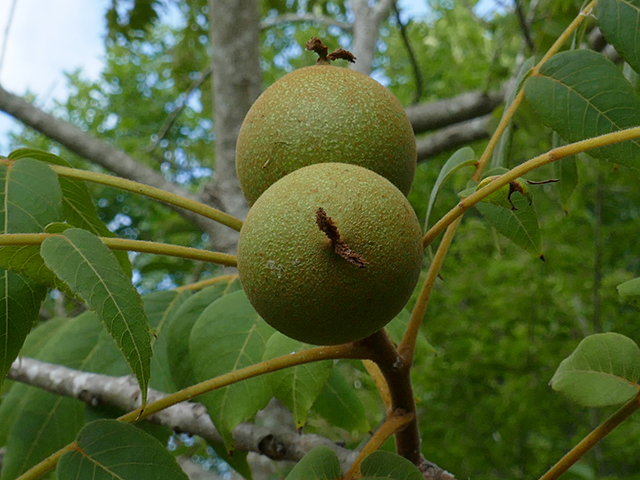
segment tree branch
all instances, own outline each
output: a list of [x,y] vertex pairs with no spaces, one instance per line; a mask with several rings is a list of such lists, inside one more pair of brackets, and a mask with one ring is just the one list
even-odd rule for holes
[[[0,86],[0,109],[25,124],[64,146],[71,151],[113,172],[122,177],[152,186],[199,202],[199,198],[169,181],[152,169],[136,161],[127,154],[104,141],[98,139],[74,126],[39,109],[20,97],[10,93]],[[180,209],[175,209],[183,216],[215,239],[213,235],[218,224],[197,214]]]
[[417,160],[422,161],[446,151],[469,143],[478,140],[489,138],[490,134],[488,127],[492,115],[488,115],[480,117],[444,128],[433,134],[424,138],[417,138]]
[[420,133],[441,128],[453,124],[488,114],[504,101],[504,95],[503,90],[488,92],[474,91],[461,94],[455,97],[407,107],[406,111],[415,133]]
[[417,104],[421,97],[423,89],[423,81],[421,71],[414,52],[408,37],[407,27],[410,20],[407,21],[407,24],[402,23],[399,10],[395,1],[393,4],[393,9],[395,13],[401,36],[407,50],[414,74],[416,84],[414,94],[413,104]]
[[[25,357],[13,362],[7,378],[40,388],[55,394],[75,398],[95,407],[101,404],[117,407],[126,411],[131,411],[140,407],[139,386],[133,376],[116,377],[80,371]],[[357,457],[357,453],[341,447],[330,440],[318,435],[278,431],[245,422],[234,429],[233,436],[239,450],[256,452],[267,456],[275,460],[287,460],[298,461],[312,448],[319,445],[326,445],[336,452],[345,471]],[[170,407],[147,418],[151,422],[168,427],[174,431],[200,436],[208,441],[222,442],[222,438],[214,426],[204,406],[198,403],[184,402]],[[147,401],[151,403],[168,395],[150,388]]]
[[368,75],[371,71],[374,54],[375,45],[379,35],[379,26],[389,13],[394,0],[378,0],[378,2],[374,7],[370,7],[367,0],[352,0],[351,3],[355,18],[353,25],[353,44],[351,50],[358,60],[352,67],[355,70]]

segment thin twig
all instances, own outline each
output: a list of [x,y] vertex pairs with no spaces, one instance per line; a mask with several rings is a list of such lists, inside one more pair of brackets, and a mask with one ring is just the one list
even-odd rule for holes
[[393,7],[399,27],[401,36],[407,50],[412,67],[416,84],[412,104],[416,104],[419,102],[422,95],[423,87],[423,81],[421,71],[414,52],[408,37],[407,28],[410,18],[405,25],[401,20],[399,10],[395,1]]
[[273,27],[281,23],[288,22],[316,22],[331,26],[335,26],[340,28],[346,32],[350,32],[353,28],[352,24],[338,21],[333,18],[323,15],[307,14],[299,15],[295,13],[284,14],[271,19],[266,19],[260,23],[260,29],[263,30]]
[[171,127],[186,105],[188,100],[193,92],[202,85],[202,83],[213,73],[213,64],[210,64],[206,71],[202,72],[199,77],[192,82],[185,93],[183,98],[175,108],[170,113],[158,132],[157,137],[153,143],[147,147],[146,152],[150,152],[156,148],[161,140],[165,137],[168,131]]
[[522,7],[521,0],[515,0],[515,10],[519,25],[528,48],[529,48],[530,52],[535,52],[535,45],[532,38],[530,29]]
[[0,74],[2,69],[5,56],[9,33],[12,22],[15,9],[18,0],[14,0],[11,6],[4,34],[2,49],[0,53]]

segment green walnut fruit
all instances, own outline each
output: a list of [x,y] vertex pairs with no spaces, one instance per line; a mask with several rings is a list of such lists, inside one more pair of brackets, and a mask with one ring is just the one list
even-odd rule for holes
[[334,345],[359,340],[381,329],[402,310],[415,288],[422,266],[423,250],[420,226],[413,210],[404,195],[388,180],[369,170],[355,165],[335,163],[321,163],[299,169],[273,184],[253,205],[240,232],[237,260],[240,278],[248,299],[263,319],[280,332],[302,342],[319,345]]
[[248,202],[251,206],[268,187],[284,176],[302,167],[317,163],[332,162],[355,164],[373,170],[390,181],[407,196],[411,188],[416,168],[416,143],[411,124],[401,104],[389,90],[368,76],[349,69],[325,63],[303,68],[288,74],[266,89],[253,105],[245,118],[238,136],[236,151],[236,166],[238,179]]

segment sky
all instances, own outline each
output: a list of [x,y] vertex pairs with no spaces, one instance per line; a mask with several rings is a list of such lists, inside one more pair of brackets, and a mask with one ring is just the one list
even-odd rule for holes
[[[50,108],[53,99],[64,101],[68,95],[64,73],[81,68],[86,78],[97,79],[103,65],[104,47],[103,38],[106,30],[105,13],[112,0],[0,0],[0,72],[0,85],[9,92],[20,95],[30,92],[37,95],[39,107]],[[0,111],[0,156],[9,154],[6,133],[18,124],[10,117]],[[399,4],[402,11],[413,17],[418,17],[427,13],[427,0],[400,0]],[[481,0],[482,5],[493,4],[495,0]],[[15,5],[10,23],[11,10]],[[485,8],[478,4],[478,9]]]

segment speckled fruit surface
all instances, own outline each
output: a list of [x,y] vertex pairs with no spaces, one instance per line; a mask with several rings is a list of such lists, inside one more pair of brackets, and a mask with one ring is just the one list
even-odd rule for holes
[[[282,333],[303,342],[320,345],[340,344],[364,338],[383,327],[400,312],[413,292],[422,266],[423,251],[420,226],[412,208],[402,193],[386,179],[367,169],[349,164],[321,163],[299,169],[273,184],[253,205],[240,232],[238,251],[238,268],[241,281],[248,298],[261,317]],[[342,241],[368,263],[367,268],[358,268],[335,253],[330,240],[316,223],[318,208],[323,209],[336,225]]]
[[369,77],[346,68],[328,65],[314,65],[291,72],[266,89],[253,105],[245,118],[239,134],[236,152],[236,169],[241,186],[250,206],[274,182],[301,167],[322,162],[339,162],[359,165],[374,171],[388,179],[406,195],[410,192],[416,168],[416,142],[411,125],[402,105],[390,91]]

